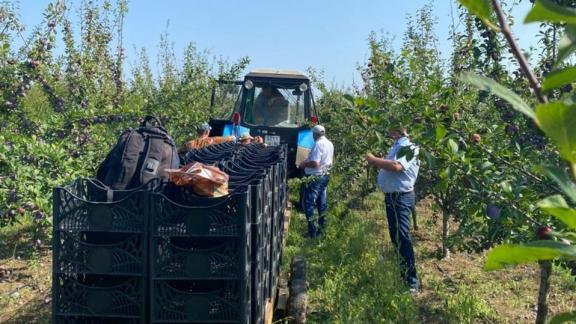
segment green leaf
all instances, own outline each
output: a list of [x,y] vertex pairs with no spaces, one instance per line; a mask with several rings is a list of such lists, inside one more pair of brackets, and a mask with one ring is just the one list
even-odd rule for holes
[[454,154],[454,155],[458,153],[458,145],[454,140],[450,139],[448,139],[448,145],[451,150],[452,154]]
[[552,0],[536,0],[534,5],[526,17],[524,21],[525,23],[534,22],[548,22],[561,23],[576,24],[576,9],[558,5]]
[[492,14],[492,6],[489,0],[458,0],[462,6],[466,8],[472,13],[482,20],[486,25],[495,30],[500,30],[494,23],[490,21]]
[[514,109],[520,112],[533,119],[535,119],[534,111],[530,107],[530,106],[523,101],[522,98],[512,91],[493,80],[470,72],[465,72],[460,75],[459,79],[464,82],[471,84],[475,86],[481,90],[489,91],[493,94],[505,100],[511,104]]
[[542,200],[538,203],[538,207],[547,212],[561,221],[569,227],[569,228],[576,229],[576,209],[570,208],[564,199],[561,195],[553,195]]
[[512,186],[510,182],[511,181],[502,181],[501,183],[500,181],[500,186],[503,190],[504,192],[508,192],[508,193],[512,192]]
[[539,172],[545,175],[552,180],[557,183],[560,188],[564,194],[568,197],[574,202],[576,203],[576,184],[570,180],[568,176],[565,171],[559,168],[551,166],[543,166],[538,168],[538,172]]
[[515,245],[507,244],[498,246],[489,251],[484,266],[484,270],[497,270],[506,266],[530,263],[542,260],[553,260],[559,258],[576,259],[576,246],[568,245],[562,243],[551,241],[536,241],[521,245]]
[[437,142],[441,140],[445,136],[447,132],[445,127],[444,126],[440,124],[436,124],[435,134],[436,140]]
[[557,324],[569,322],[576,322],[576,311],[572,311],[574,312],[568,312],[557,314],[547,323],[549,324]]
[[555,102],[537,106],[536,113],[537,121],[540,127],[546,134],[556,145],[563,158],[569,161],[573,164],[576,164],[576,105],[568,106],[561,102]]
[[556,63],[560,63],[572,54],[576,49],[576,25],[568,25],[565,27],[565,31],[559,42],[558,47],[558,57]]
[[555,71],[547,75],[542,85],[542,89],[545,93],[553,89],[558,88],[576,81],[576,67],[570,67],[561,70]]

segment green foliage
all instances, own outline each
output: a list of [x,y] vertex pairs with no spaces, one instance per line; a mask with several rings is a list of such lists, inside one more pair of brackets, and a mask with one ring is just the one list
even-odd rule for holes
[[567,25],[565,28],[564,34],[560,40],[558,46],[558,62],[562,62],[572,54],[576,49],[576,25]]
[[538,203],[538,207],[543,210],[557,218],[565,224],[571,229],[576,229],[576,209],[569,208],[569,206],[561,195],[556,195],[545,198]]
[[524,21],[525,23],[534,22],[546,22],[561,23],[576,24],[576,9],[559,5],[555,1],[551,0],[536,0],[534,5],[526,17]]
[[495,24],[491,22],[491,18],[493,14],[492,7],[490,0],[459,0],[460,4],[467,8],[471,12],[480,18],[486,24],[497,31],[498,29]]
[[555,71],[547,75],[542,85],[542,90],[545,92],[551,91],[553,89],[559,88],[565,85],[570,84],[576,81],[576,67],[567,68]]
[[509,89],[492,80],[488,78],[470,73],[463,73],[459,78],[464,82],[469,83],[479,88],[479,89],[489,91],[501,98],[505,100],[511,104],[513,108],[529,117],[533,119],[535,118],[535,114],[528,104],[526,104],[522,98]]
[[551,241],[536,241],[520,245],[510,245],[504,244],[491,249],[488,255],[484,267],[485,270],[497,270],[503,267],[513,265],[531,263],[541,260],[553,260],[559,258],[576,259],[576,246],[569,245],[562,243]]
[[549,322],[549,324],[554,324],[567,323],[576,321],[576,311],[574,312],[568,312],[555,315]]
[[537,106],[536,111],[537,121],[540,127],[552,140],[557,146],[563,158],[576,165],[576,128],[573,126],[576,125],[576,105],[570,106],[567,105],[562,102],[555,102]]

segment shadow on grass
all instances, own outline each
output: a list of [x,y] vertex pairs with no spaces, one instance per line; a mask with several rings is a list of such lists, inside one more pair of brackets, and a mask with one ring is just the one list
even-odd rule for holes
[[3,323],[21,324],[24,323],[36,323],[43,324],[52,323],[51,314],[51,304],[47,303],[43,300],[39,299],[35,299],[23,305],[16,310],[13,316],[4,321]]
[[434,294],[427,294],[416,299],[416,303],[418,308],[418,320],[422,322],[429,323],[453,323],[450,319],[452,315],[447,309],[443,308],[437,307],[438,303],[438,296]]
[[35,223],[16,224],[9,228],[5,228],[0,231],[0,260],[12,258],[23,260],[30,260],[47,251],[51,248],[50,244],[51,242],[47,234],[47,229]]

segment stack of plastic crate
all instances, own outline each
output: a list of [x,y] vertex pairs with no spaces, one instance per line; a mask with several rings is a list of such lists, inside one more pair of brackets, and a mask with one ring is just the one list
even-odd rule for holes
[[170,198],[160,193],[151,195],[151,260],[150,264],[151,322],[192,323],[222,322],[233,323],[251,323],[251,222],[251,191],[238,189],[226,196],[217,198],[205,198],[194,196],[191,191],[187,191],[182,195]]
[[141,188],[127,191],[111,191],[96,180],[78,179],[69,186],[54,188],[53,252],[53,323],[143,323],[147,321],[146,314],[147,236],[148,192],[161,190],[161,182],[157,178]]

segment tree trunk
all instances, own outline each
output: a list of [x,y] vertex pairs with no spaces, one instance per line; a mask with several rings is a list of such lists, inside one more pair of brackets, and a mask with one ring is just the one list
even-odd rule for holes
[[550,284],[550,278],[552,270],[552,265],[551,261],[539,261],[540,269],[540,281],[538,297],[538,307],[537,311],[536,324],[542,324],[546,323],[546,319],[548,314],[548,309],[547,298],[549,290]]
[[449,222],[449,217],[450,215],[446,208],[442,207],[442,256],[445,260],[446,259],[450,258],[450,251],[448,247]]

